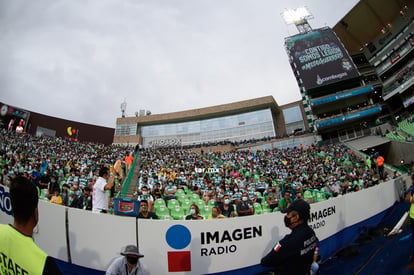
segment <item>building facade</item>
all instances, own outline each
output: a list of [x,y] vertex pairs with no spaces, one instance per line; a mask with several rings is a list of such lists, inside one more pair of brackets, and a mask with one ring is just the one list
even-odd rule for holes
[[145,147],[191,146],[199,144],[208,144],[224,142],[241,142],[251,140],[259,140],[265,138],[269,138],[282,137],[286,136],[286,130],[283,112],[272,96],[265,97],[198,109],[164,114],[154,114],[142,116],[119,118],[117,120],[115,133],[113,143],[118,144],[129,144],[134,145],[139,144]]

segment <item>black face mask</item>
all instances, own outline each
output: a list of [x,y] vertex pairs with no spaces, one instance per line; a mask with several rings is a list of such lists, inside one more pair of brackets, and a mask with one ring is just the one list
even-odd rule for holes
[[291,222],[291,218],[288,218],[286,215],[284,218],[284,223],[286,227],[289,227],[292,223]]
[[138,257],[128,257],[127,255],[127,262],[132,265],[138,264],[137,263],[138,261]]

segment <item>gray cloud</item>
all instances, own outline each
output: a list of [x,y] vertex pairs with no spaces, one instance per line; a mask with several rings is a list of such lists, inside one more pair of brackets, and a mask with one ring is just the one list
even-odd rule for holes
[[9,104],[50,115],[83,122],[114,127],[116,118],[121,115],[120,104],[126,97],[127,105],[127,115],[132,115],[140,109],[150,110],[154,113],[163,113],[216,105],[263,96],[272,95],[280,105],[301,99],[283,47],[284,37],[298,33],[293,26],[286,26],[282,21],[280,14],[285,8],[295,8],[306,4],[316,18],[309,23],[315,28],[334,25],[358,2],[333,0],[292,1],[283,4],[272,0],[199,0],[153,0],[149,1],[123,0],[64,0],[14,1],[0,0],[0,100]]

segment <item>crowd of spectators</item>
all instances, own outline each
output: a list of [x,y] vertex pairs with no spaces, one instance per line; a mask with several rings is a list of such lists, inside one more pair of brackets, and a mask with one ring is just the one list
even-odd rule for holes
[[[156,200],[163,200],[167,209],[170,201],[174,201],[174,208],[177,200],[189,214],[191,205],[197,204],[199,213],[191,215],[196,218],[199,214],[205,218],[210,217],[213,206],[217,206],[226,217],[249,215],[265,212],[278,211],[288,207],[291,202],[297,198],[303,198],[311,202],[347,194],[378,184],[382,180],[387,180],[389,176],[380,177],[376,165],[375,155],[365,159],[358,158],[354,152],[342,144],[333,144],[329,145],[257,151],[217,152],[197,153],[189,150],[157,149],[144,149],[140,151],[140,169],[136,192],[138,199],[143,189],[147,195],[146,199],[152,206]],[[157,212],[157,206],[150,209]],[[208,212],[202,212],[205,207]]]
[[[189,217],[217,218],[257,214],[274,211],[283,211],[295,198],[303,198],[311,202],[347,194],[378,184],[381,180],[373,162],[358,158],[350,149],[341,144],[301,147],[268,150],[225,152],[197,152],[181,149],[143,149],[139,151],[139,168],[138,181],[131,183],[136,190],[134,198],[145,202],[143,217],[156,217],[159,212],[157,201],[161,200],[166,207],[173,205],[182,207],[184,211],[182,218]],[[98,175],[99,168],[103,166],[109,167],[118,159],[122,160],[133,151],[134,147],[85,143],[57,138],[39,137],[2,130],[0,137],[0,184],[8,185],[13,176],[21,174],[29,178],[38,186],[41,198],[57,204],[91,210],[91,189]],[[190,214],[190,209],[197,209],[196,213]],[[165,216],[171,214],[171,210]]]
[[80,208],[91,210],[92,206],[91,190],[98,173],[101,166],[111,167],[118,158],[122,158],[129,154],[135,148],[124,146],[107,146],[100,144],[78,142],[61,138],[37,137],[30,135],[2,129],[0,133],[0,184],[9,186],[12,178],[17,175],[22,175],[30,179],[39,189],[40,198],[54,203],[72,207]]

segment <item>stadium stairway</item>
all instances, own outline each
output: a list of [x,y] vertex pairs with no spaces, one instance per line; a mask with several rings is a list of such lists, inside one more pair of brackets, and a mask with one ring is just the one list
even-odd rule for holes
[[[126,176],[125,179],[122,184],[117,183],[115,187],[115,194],[120,194],[119,197],[121,197],[131,199],[136,199],[136,194],[134,197],[134,193],[135,193],[138,180],[139,173],[140,167],[140,157],[138,157],[136,164],[133,171],[133,174],[130,181],[128,190],[126,194],[122,194],[122,186],[123,184],[127,184],[127,180]],[[113,197],[111,200],[111,205],[113,205]]]

